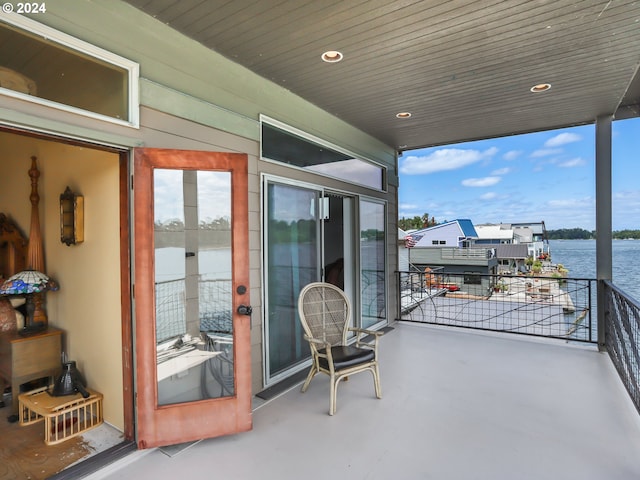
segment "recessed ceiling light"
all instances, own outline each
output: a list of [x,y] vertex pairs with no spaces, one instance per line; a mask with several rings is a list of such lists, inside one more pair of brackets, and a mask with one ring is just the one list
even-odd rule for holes
[[547,83],[543,83],[535,85],[530,89],[531,92],[536,93],[543,92],[548,90],[551,88],[551,84]]
[[397,113],[396,116],[398,118],[408,118],[412,116],[413,115],[409,112],[399,112],[401,113]]
[[343,55],[341,52],[337,51],[327,51],[323,53],[321,57],[324,62],[331,63],[335,63],[340,61],[343,59]]

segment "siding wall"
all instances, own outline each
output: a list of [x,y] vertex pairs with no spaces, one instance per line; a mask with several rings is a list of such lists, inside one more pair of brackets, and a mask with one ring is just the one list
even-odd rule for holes
[[459,247],[458,237],[463,235],[457,224],[449,224],[441,227],[433,227],[427,231],[418,243],[420,247],[432,247],[432,240],[442,241],[446,241],[446,245],[439,245],[437,246]]

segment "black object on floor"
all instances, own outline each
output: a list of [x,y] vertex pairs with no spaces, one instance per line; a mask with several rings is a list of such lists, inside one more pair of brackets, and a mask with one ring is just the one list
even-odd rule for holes
[[287,390],[294,385],[304,380],[308,374],[308,370],[304,370],[293,375],[272,386],[271,386],[260,392],[255,395],[261,399],[268,400],[275,397],[283,392]]

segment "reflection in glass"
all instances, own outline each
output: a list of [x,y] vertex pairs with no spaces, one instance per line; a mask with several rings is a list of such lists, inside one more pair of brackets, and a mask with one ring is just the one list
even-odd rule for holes
[[360,225],[361,299],[362,309],[361,316],[363,328],[367,328],[386,319],[385,274],[386,270],[385,251],[385,204],[360,199]]
[[348,154],[341,152],[299,136],[266,123],[262,123],[261,157],[289,164],[353,183],[376,189],[383,190],[385,186],[384,169],[379,166]]
[[0,82],[0,86],[21,93],[122,120],[130,120],[128,81],[129,72],[124,68],[72,49],[40,36],[15,27],[0,23],[0,45],[12,47],[3,50],[2,66],[6,74],[11,74],[10,81]]
[[154,222],[158,404],[162,405],[235,395],[233,354],[231,224],[231,174],[226,172],[155,169],[154,174]]
[[269,376],[272,377],[309,357],[310,353],[308,343],[303,338],[303,332],[297,316],[297,300],[300,290],[309,283],[319,280],[319,231],[317,209],[319,195],[316,191],[285,185],[269,183],[268,188],[267,208],[268,212],[267,238],[268,304],[268,338]]

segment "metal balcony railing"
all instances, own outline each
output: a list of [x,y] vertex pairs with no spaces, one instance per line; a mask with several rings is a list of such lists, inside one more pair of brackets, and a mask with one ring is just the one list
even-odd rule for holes
[[605,346],[636,408],[640,414],[640,304],[608,281],[603,281],[605,305]]
[[476,274],[462,274],[446,273],[442,270],[432,270],[427,272],[412,271],[398,272],[398,318],[402,320],[485,330],[558,338],[575,341],[596,343],[596,336],[594,308],[595,280],[544,276],[515,275],[511,276]]
[[[408,321],[511,333],[549,337],[579,342],[598,343],[596,323],[596,280],[547,276],[462,274],[445,273],[443,269],[434,269],[426,272],[412,271],[398,272],[398,319]],[[640,304],[609,281],[603,281],[604,321],[604,345],[636,409],[640,412]]]
[[[155,284],[156,312],[156,338],[158,342],[173,337],[184,335],[187,331],[186,318],[186,295],[185,278],[173,280],[160,282]],[[198,283],[199,289],[199,302],[198,306],[201,331],[220,333],[230,333],[232,329],[231,307],[229,303],[232,289],[232,281],[228,279],[205,280],[200,279]]]

